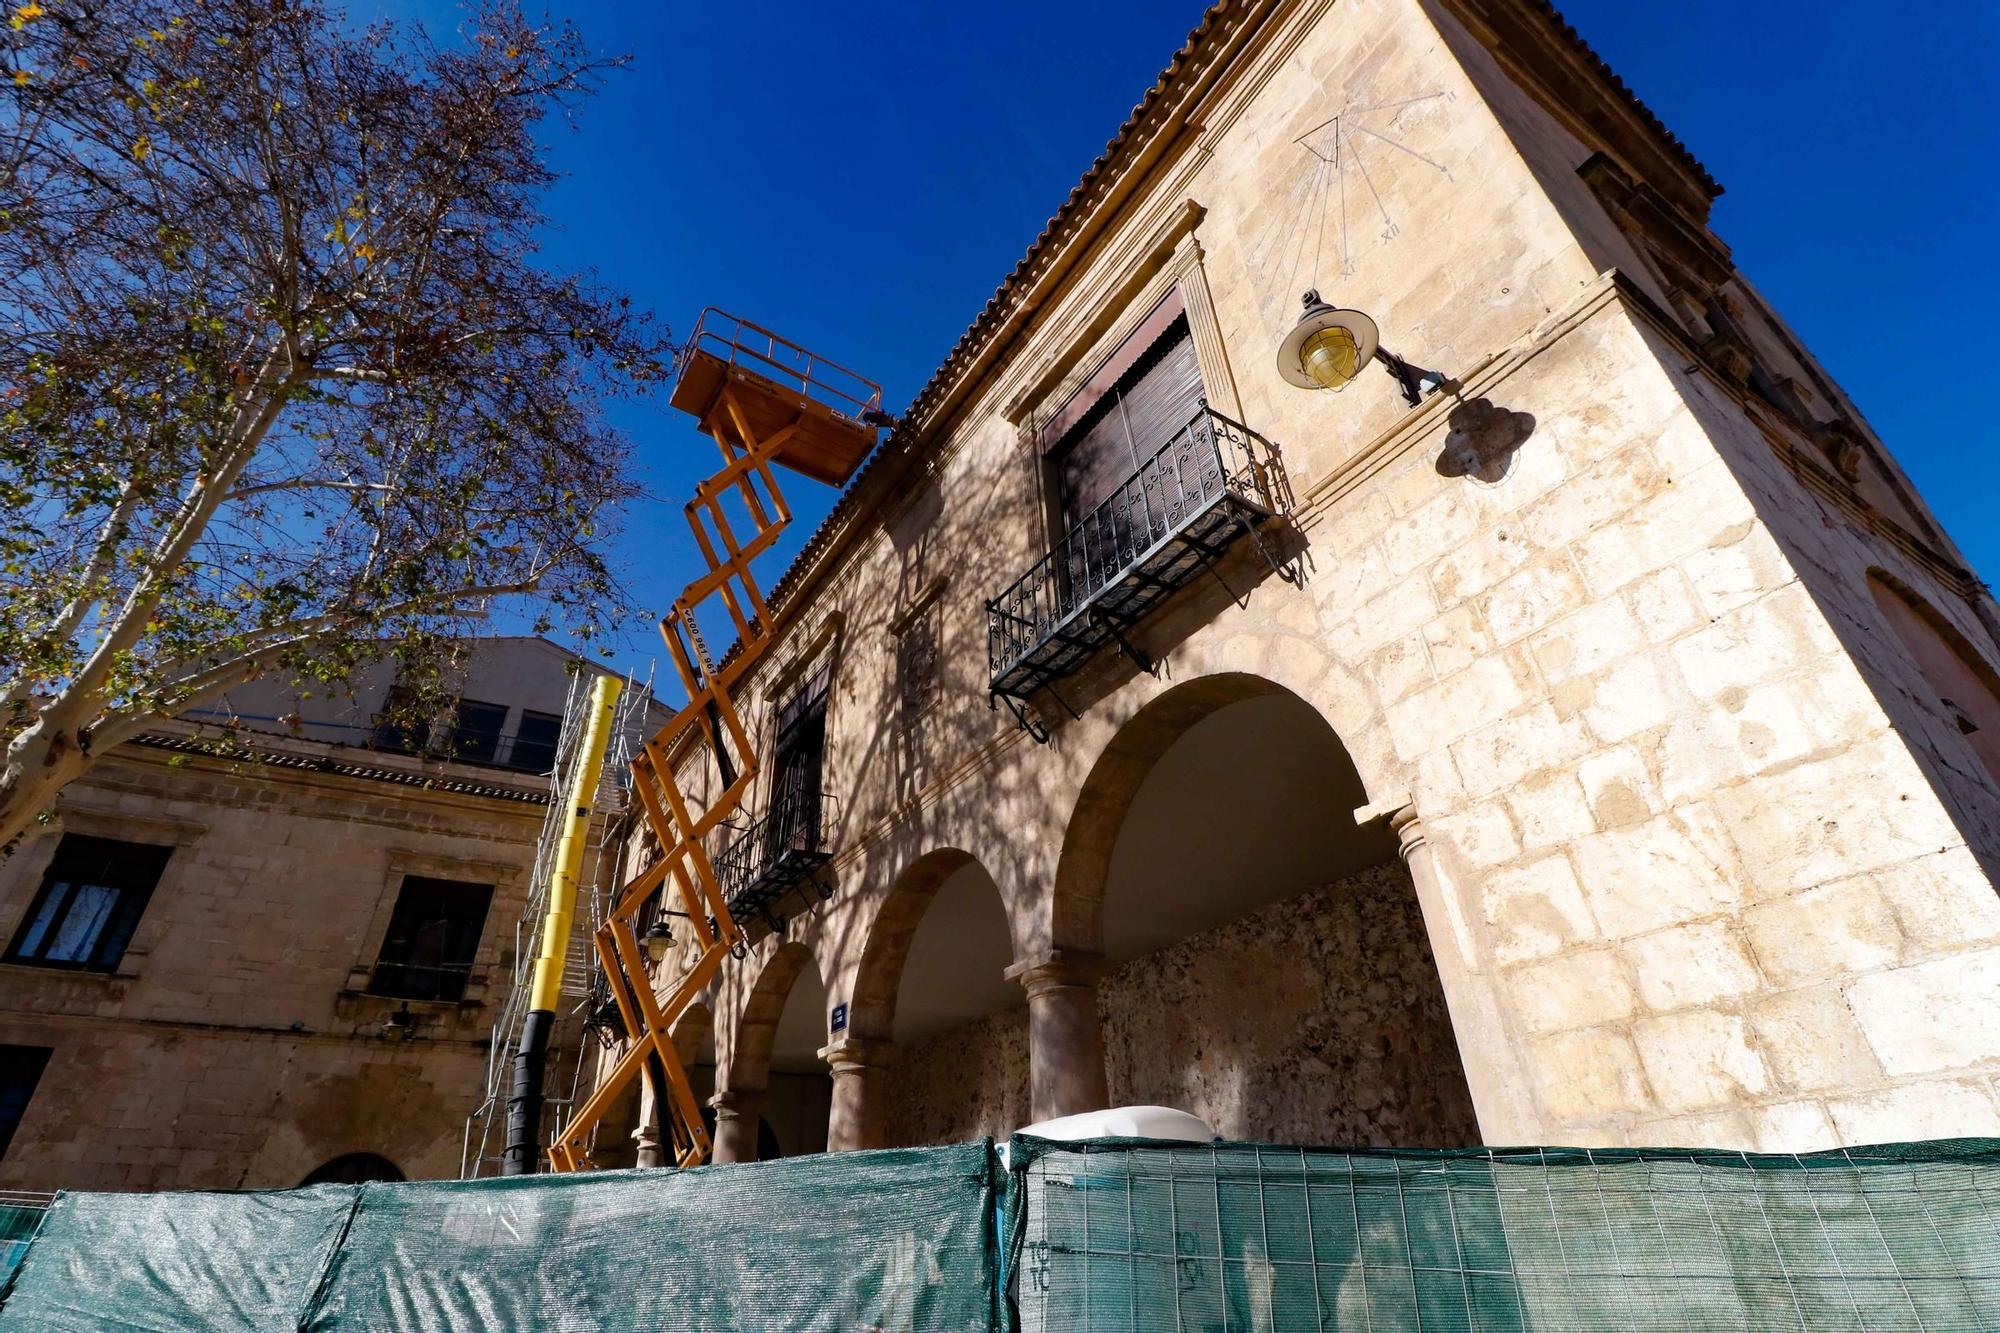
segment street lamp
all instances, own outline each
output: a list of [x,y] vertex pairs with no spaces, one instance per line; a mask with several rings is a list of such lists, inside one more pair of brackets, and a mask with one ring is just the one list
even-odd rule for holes
[[642,936],[648,957],[652,962],[658,963],[664,960],[674,944],[674,938],[663,916],[655,919]]
[[1279,373],[1292,385],[1311,390],[1341,390],[1351,383],[1371,360],[1381,361],[1398,383],[1406,403],[1413,407],[1420,405],[1425,395],[1444,386],[1444,377],[1434,372],[1420,370],[1381,347],[1378,326],[1370,316],[1359,310],[1336,307],[1324,301],[1315,289],[1304,292],[1301,317],[1280,345],[1277,356]]

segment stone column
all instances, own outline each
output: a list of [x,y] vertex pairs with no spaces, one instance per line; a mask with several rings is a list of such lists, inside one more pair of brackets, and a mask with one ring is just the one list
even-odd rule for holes
[[757,1160],[758,1127],[765,1094],[763,1089],[727,1089],[716,1092],[710,1103],[717,1113],[711,1160],[716,1163],[753,1162]]
[[1107,1107],[1109,1101],[1096,983],[1104,968],[1102,956],[1059,949],[1012,964],[1004,975],[1024,986],[1029,1004],[1030,1091],[1031,1116],[1035,1122]]
[[849,1037],[819,1050],[818,1054],[828,1065],[833,1083],[827,1143],[829,1153],[883,1147],[886,1143],[885,1073],[895,1055],[891,1043]]
[[1419,904],[1482,1138],[1487,1143],[1541,1142],[1546,1136],[1514,1039],[1504,1016],[1492,974],[1483,971],[1481,954],[1461,905],[1460,894],[1441,863],[1407,794],[1400,794],[1354,812],[1358,824],[1384,817],[1397,837],[1399,854],[1409,871]]

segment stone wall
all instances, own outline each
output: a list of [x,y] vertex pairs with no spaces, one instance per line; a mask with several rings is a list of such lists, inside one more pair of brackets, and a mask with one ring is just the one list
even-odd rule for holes
[[[1284,1143],[1443,1146],[1478,1142],[1478,1130],[1416,899],[1406,872],[1393,862],[1265,908],[1116,967],[1100,985],[1100,999],[1112,1103],[1169,1105],[1202,1116],[1228,1138]],[[1017,1007],[902,1049],[891,1074],[888,1124],[896,1144],[923,1144],[1005,1134],[1027,1122],[1027,1013]]]

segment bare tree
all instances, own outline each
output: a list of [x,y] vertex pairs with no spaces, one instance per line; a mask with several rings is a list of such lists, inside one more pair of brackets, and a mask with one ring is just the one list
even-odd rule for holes
[[588,275],[551,274],[535,262],[541,191],[553,180],[535,133],[589,92],[606,68],[567,26],[530,25],[510,6],[481,8],[449,47],[402,26],[360,30],[312,0],[216,0],[186,6],[150,0],[40,0],[11,9],[0,42],[0,708],[0,845],[10,846],[91,759],[167,715],[271,669],[336,680],[388,640],[416,658],[448,641],[464,616],[503,594],[533,594],[538,616],[590,635],[617,592],[602,553],[617,503],[628,496],[624,442],[599,413],[602,400],[656,379],[666,352],[663,333]]

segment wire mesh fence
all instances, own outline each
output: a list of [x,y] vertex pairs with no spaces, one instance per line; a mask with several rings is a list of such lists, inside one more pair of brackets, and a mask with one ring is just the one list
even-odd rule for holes
[[445,1183],[326,1185],[284,1192],[59,1196],[0,1299],[0,1331],[131,1327],[223,1330],[450,1329],[806,1329],[951,1333],[985,1330],[1227,1333],[1644,1330],[2000,1330],[2000,1140],[1954,1141],[1795,1156],[1577,1149],[1374,1151],[1120,1140],[1062,1143],[1015,1137],[1002,1175],[989,1144],[816,1156],[790,1162]]
[[1841,1330],[2000,1329],[2000,1146],[1984,1141],[1797,1156],[1557,1149],[1449,1152],[1346,1152],[1240,1144],[1052,1143],[1017,1138],[1010,1147],[1008,1291],[1024,1329],[1290,1333],[1294,1330]]

